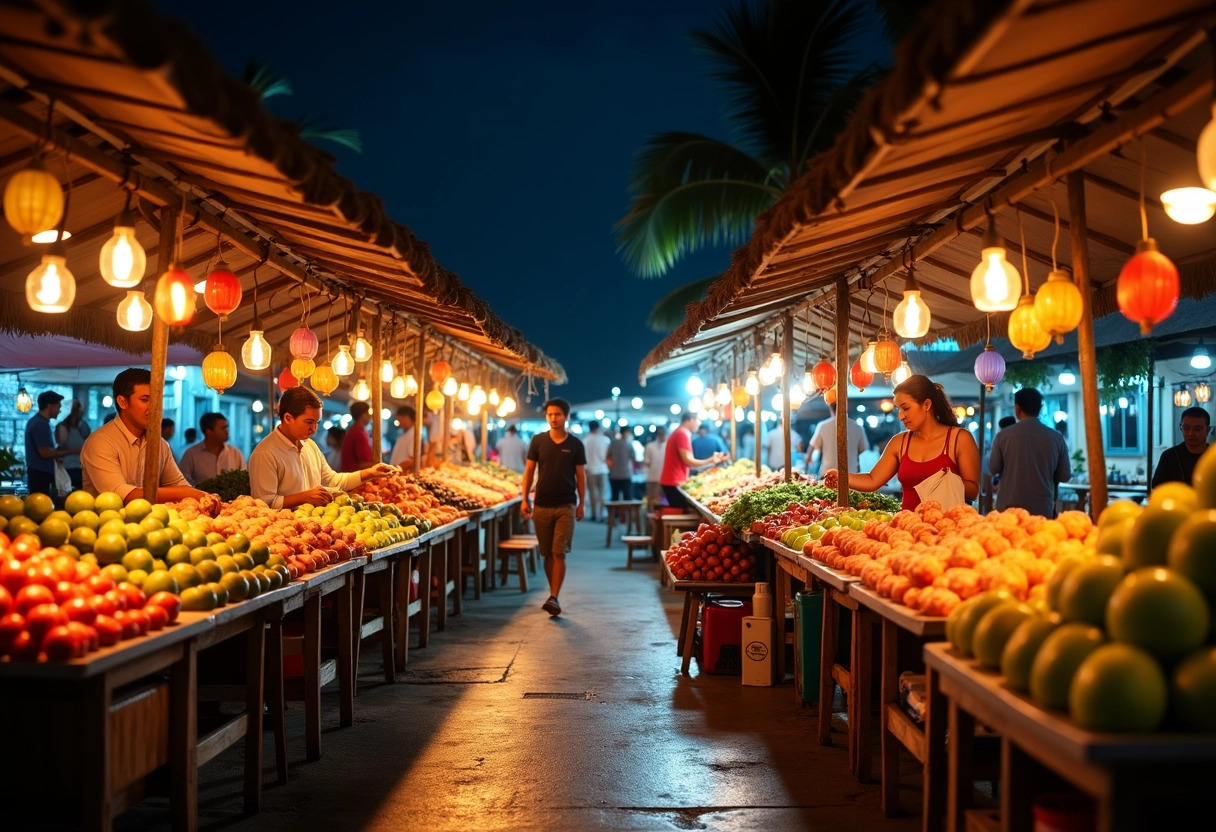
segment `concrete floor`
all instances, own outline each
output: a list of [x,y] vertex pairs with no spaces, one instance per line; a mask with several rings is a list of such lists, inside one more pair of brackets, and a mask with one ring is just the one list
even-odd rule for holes
[[[579,523],[559,618],[552,619],[539,608],[548,594],[543,575],[530,576],[530,592],[520,594],[516,577],[476,602],[467,590],[463,611],[423,649],[411,649],[407,668],[393,685],[383,683],[378,648],[369,641],[362,657],[354,727],[339,729],[335,684],[324,692],[322,760],[304,763],[304,727],[298,704],[288,712],[290,783],[274,786],[273,753],[267,733],[263,809],[256,816],[241,815],[241,748],[232,748],[200,770],[200,828],[207,830],[453,830],[890,830],[920,829],[921,782],[918,764],[904,753],[901,768],[901,817],[883,818],[877,783],[860,784],[849,774],[842,723],[836,726],[832,747],[818,744],[816,712],[797,703],[793,683],[767,688],[744,687],[737,676],[700,675],[697,665],[684,677],[674,648],[683,598],[659,586],[657,565],[647,557],[627,572],[623,543],[605,549],[603,524]],[[115,821],[118,831],[168,828],[167,802],[151,797]],[[525,698],[529,693],[578,694],[577,699]]]

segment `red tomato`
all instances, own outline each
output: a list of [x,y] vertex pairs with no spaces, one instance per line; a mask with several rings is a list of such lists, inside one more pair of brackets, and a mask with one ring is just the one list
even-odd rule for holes
[[15,597],[15,609],[24,616],[36,606],[55,603],[55,595],[51,589],[41,584],[31,584],[21,587]]
[[132,621],[138,626],[138,635],[144,635],[150,630],[150,619],[147,613],[142,609],[128,609],[125,614],[127,623]]
[[11,541],[11,539],[5,532],[0,532],[0,552],[7,548]]
[[720,556],[725,557],[732,557],[735,553],[735,548],[728,544],[720,547],[719,552]]
[[112,599],[102,594],[98,594],[86,599],[90,605],[98,615],[113,616],[117,610],[117,606]]
[[114,614],[114,619],[119,625],[121,629],[121,639],[126,640],[138,637],[141,633],[140,621],[137,619],[129,619],[129,611],[123,610],[119,610]]
[[55,661],[63,661],[84,655],[84,645],[66,624],[52,627],[43,637],[41,643],[48,660]]
[[31,609],[26,616],[26,628],[40,645],[46,634],[53,628],[67,624],[69,620],[65,612],[61,612],[57,604],[41,604]]
[[680,534],[680,540],[689,540],[693,539],[695,535],[692,531],[686,531]]
[[161,606],[154,604],[149,604],[144,607],[142,611],[148,619],[149,623],[148,631],[154,631],[163,629],[168,623],[169,619],[168,612]]
[[98,611],[92,606],[91,599],[77,597],[66,602],[61,607],[70,620],[82,623],[86,625],[91,625],[98,615]]
[[145,610],[152,606],[156,606],[164,609],[168,616],[166,623],[170,623],[176,620],[180,611],[181,605],[181,600],[179,596],[173,593],[164,591],[153,594],[145,605]]
[[60,580],[53,589],[57,603],[63,604],[72,599],[79,597],[79,592],[75,583],[67,580]]
[[729,567],[729,573],[734,576],[740,576],[742,570],[738,564],[734,564]]
[[98,573],[89,577],[86,582],[90,589],[97,595],[101,595],[115,588],[116,584],[109,576]]
[[705,550],[707,554],[711,555],[715,555],[719,553],[719,547],[717,543],[710,543],[705,546]]
[[26,584],[41,584],[53,590],[59,582],[59,578],[54,568],[46,564],[32,565],[33,561],[28,561],[26,571]]
[[26,583],[25,574],[25,568],[23,562],[11,557],[5,557],[0,566],[0,583],[11,593],[15,595]]
[[704,573],[699,568],[692,573],[692,580],[699,581],[704,579]]
[[118,585],[117,590],[123,593],[127,598],[127,609],[132,610],[137,610],[143,607],[147,600],[146,594],[137,586],[128,582],[124,582]]
[[729,544],[733,536],[729,533],[720,533],[717,537],[717,542],[719,546],[723,546]]
[[0,584],[0,618],[7,615],[14,609],[14,600],[9,590]]
[[119,589],[115,588],[104,593],[104,597],[110,600],[114,603],[116,611],[124,611],[129,607],[127,595]]
[[0,657],[9,653],[16,637],[26,629],[24,616],[14,612],[0,617]]
[[77,561],[75,568],[75,578],[76,582],[82,585],[86,585],[89,578],[100,574],[100,568],[97,564],[84,561]]
[[10,647],[9,654],[15,661],[35,661],[38,657],[40,644],[33,637],[28,630],[22,630],[14,639]]
[[58,575],[60,580],[72,580],[76,574],[76,567],[77,561],[70,556],[58,553],[58,549],[52,549],[51,552],[56,553],[50,558],[50,563]]
[[68,625],[69,629],[79,638],[84,645],[84,651],[85,653],[97,650],[99,647],[99,637],[95,628],[90,625],[75,621],[70,621]]
[[114,618],[109,615],[98,615],[93,625],[98,634],[100,647],[111,646],[118,643],[121,638],[122,630],[122,625]]
[[19,535],[13,540],[8,548],[10,553],[17,559],[23,561],[28,560],[39,552],[41,548],[41,542],[37,535],[27,533]]
[[720,558],[714,555],[709,555],[705,560],[706,564],[712,567],[719,565],[721,562]]
[[713,575],[717,577],[721,577],[725,571],[721,565],[715,565],[712,570]]

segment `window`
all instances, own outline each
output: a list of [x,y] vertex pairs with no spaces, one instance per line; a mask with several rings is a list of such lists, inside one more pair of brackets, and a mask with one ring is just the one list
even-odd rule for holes
[[1143,449],[1142,430],[1139,417],[1143,407],[1143,393],[1139,392],[1125,398],[1121,398],[1113,405],[1103,405],[1104,414],[1103,419],[1105,449],[1115,454],[1127,454],[1139,452]]

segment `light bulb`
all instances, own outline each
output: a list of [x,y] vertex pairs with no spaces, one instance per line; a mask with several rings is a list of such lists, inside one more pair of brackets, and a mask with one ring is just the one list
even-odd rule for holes
[[442,393],[447,396],[454,396],[458,391],[459,385],[454,376],[449,376],[444,382],[442,388]]
[[902,299],[893,312],[893,325],[896,332],[902,338],[910,339],[922,337],[927,333],[931,319],[930,309],[921,297],[919,289],[905,289]]
[[515,400],[510,396],[508,396],[503,399],[502,405],[506,410],[507,413],[511,413],[515,411],[517,407]]
[[470,393],[469,400],[470,407],[475,407],[480,408],[487,403],[488,397],[480,385],[475,385]]
[[459,384],[457,391],[456,396],[459,401],[466,402],[469,400],[471,391],[468,382],[463,382]]
[[481,412],[481,408],[480,405],[476,405],[470,400],[467,404],[467,411],[470,416],[473,417],[479,416]]
[[1211,398],[1211,387],[1205,382],[1201,382],[1194,387],[1194,397],[1196,402],[1202,404],[1208,403]]
[[33,399],[24,387],[20,387],[16,397],[16,409],[22,413],[28,413],[32,411],[33,405]]
[[263,370],[270,366],[273,351],[266,339],[262,330],[252,330],[248,338],[242,346],[241,357],[243,365],[249,370]]
[[146,268],[146,253],[136,237],[130,212],[124,211],[117,220],[112,237],[103,245],[100,255],[99,266],[102,277],[109,284],[118,288],[129,288],[138,285],[144,276]]
[[761,385],[766,386],[771,385],[775,379],[775,376],[771,367],[769,364],[763,364],[760,368],[757,374],[757,379]]
[[796,409],[802,405],[806,398],[806,395],[803,389],[800,385],[795,384],[791,387],[789,395],[791,407]]
[[490,406],[497,407],[501,402],[501,397],[496,388],[492,388],[489,393],[487,401]]
[[406,376],[404,380],[405,381],[406,395],[409,396],[413,396],[418,392],[419,386],[417,381],[412,374]]
[[1070,369],[1066,368],[1058,375],[1058,380],[1061,385],[1073,385],[1076,381],[1075,374]]
[[778,352],[773,352],[770,356],[768,364],[774,379],[779,378],[783,375],[784,369],[784,365],[781,356]]
[[696,375],[692,375],[685,384],[686,392],[691,396],[700,396],[704,389],[704,385],[700,378]]
[[153,312],[151,305],[146,299],[143,292],[138,290],[128,290],[126,296],[119,304],[117,308],[117,322],[124,330],[136,332],[148,329],[152,322]]
[[364,376],[360,376],[351,390],[351,397],[358,401],[366,401],[370,399],[371,395],[371,391],[370,386]]
[[1007,261],[1003,241],[996,232],[995,223],[990,223],[985,234],[980,262],[972,272],[970,286],[973,302],[978,311],[1010,311],[1016,308],[1022,287],[1021,277],[1016,268]]
[[760,386],[760,380],[756,370],[749,370],[747,378],[744,385],[745,390],[749,396],[753,397],[759,394]]
[[357,337],[353,350],[353,357],[355,362],[362,363],[370,360],[372,356],[372,347],[360,331]]
[[393,380],[395,375],[395,371],[391,360],[385,359],[381,365],[380,376],[382,383],[391,383]]
[[72,272],[68,269],[61,244],[56,243],[42,258],[40,265],[30,272],[27,277],[25,287],[27,303],[33,311],[48,313],[65,313],[72,305],[76,291],[76,284]]
[[707,387],[704,392],[701,398],[703,409],[708,410],[712,409],[716,402],[714,392],[713,390]]
[[897,370],[892,373],[891,377],[892,387],[897,386],[912,376],[912,372],[908,363],[904,361]]
[[1168,190],[1160,195],[1166,214],[1177,223],[1190,225],[1204,223],[1216,214],[1216,192],[1203,187],[1184,187]]
[[341,343],[331,363],[331,367],[338,376],[343,377],[351,375],[355,367],[355,361],[352,355],[350,346],[345,343]]
[[390,386],[390,395],[394,398],[400,399],[404,398],[408,395],[405,377],[398,375],[391,379]]

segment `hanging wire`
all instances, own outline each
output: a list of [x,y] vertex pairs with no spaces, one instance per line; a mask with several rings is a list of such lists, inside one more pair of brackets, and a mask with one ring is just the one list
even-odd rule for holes
[[1052,267],[1053,271],[1058,270],[1057,257],[1056,259],[1057,246],[1060,234],[1060,223],[1058,207],[1053,193],[1051,198],[1051,202],[1053,210],[1054,224],[1054,233],[1051,252],[1052,260]]
[[1015,211],[1017,215],[1021,249],[1021,255],[1023,268],[1022,270],[1026,295],[1030,296],[1029,276],[1023,222],[1020,207],[1015,207]]
[[1142,229],[1142,239],[1148,239],[1147,216],[1145,203],[1146,181],[1146,175],[1147,145],[1146,141],[1142,138],[1141,145],[1140,185],[1139,192],[1139,207]]
[[253,270],[254,295],[253,298],[253,324],[252,329],[257,330],[261,330],[260,321],[257,309],[258,291],[259,286],[257,272],[259,264],[255,264]]

